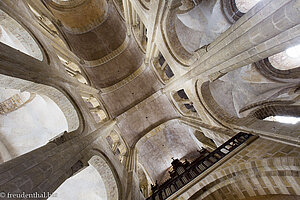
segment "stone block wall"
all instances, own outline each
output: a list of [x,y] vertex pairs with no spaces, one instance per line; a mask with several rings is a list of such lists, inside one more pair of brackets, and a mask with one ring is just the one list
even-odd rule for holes
[[292,146],[271,141],[265,139],[259,138],[231,158],[211,173],[206,176],[176,199],[193,199],[218,200],[245,199],[249,197],[278,194],[291,195],[300,195],[300,161],[299,157],[300,153],[300,148],[296,148]]

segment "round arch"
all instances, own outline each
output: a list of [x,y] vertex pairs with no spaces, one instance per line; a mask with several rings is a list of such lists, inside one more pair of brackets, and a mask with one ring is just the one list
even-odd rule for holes
[[96,169],[103,180],[106,189],[107,197],[108,200],[118,200],[123,198],[123,192],[121,192],[125,189],[125,185],[122,185],[120,178],[120,176],[114,166],[109,159],[101,150],[97,149],[90,149],[84,157],[84,161],[95,168]]
[[273,158],[258,160],[250,162],[240,163],[236,166],[223,168],[209,174],[200,182],[196,184],[187,192],[182,195],[185,199],[194,200],[198,199],[209,200],[213,199],[220,200],[243,199],[250,197],[253,197],[267,195],[281,194],[288,195],[300,195],[298,188],[299,188],[299,182],[300,178],[299,174],[300,168],[298,160],[296,157],[276,157],[278,158]]
[[[297,83],[276,83],[276,88],[271,80],[263,79],[271,86],[266,88],[273,93],[268,93],[264,90],[254,90],[258,88],[250,88],[251,90],[246,90],[250,95],[254,91],[256,95],[254,100],[248,98],[253,97],[253,95],[247,98],[247,102],[243,101],[246,97],[239,93],[232,93],[235,91],[241,91],[242,89],[238,88],[234,91],[235,87],[231,88],[230,84],[226,85],[222,82],[214,82],[215,91],[212,91],[211,82],[200,83],[199,81],[196,83],[197,91],[200,103],[204,106],[206,110],[215,121],[227,127],[242,129],[248,131],[254,131],[267,137],[280,139],[279,141],[283,141],[295,144],[298,136],[299,124],[286,124],[274,121],[268,121],[262,120],[262,116],[267,117],[276,114],[283,114],[286,116],[291,116],[298,117],[298,114],[293,112],[299,110],[298,100],[299,92]],[[216,92],[218,88],[222,88],[223,91],[227,91],[226,95],[220,95]],[[247,89],[244,82],[242,81],[239,87],[243,87]],[[258,74],[253,71],[249,71],[251,75]],[[252,70],[256,67],[252,67],[246,70]],[[258,100],[258,94],[263,94]],[[234,94],[236,98],[234,101],[233,96]],[[229,78],[233,78],[233,73]],[[258,77],[257,77],[259,81],[256,83],[261,83]],[[270,89],[274,86],[274,90]]]
[[68,126],[68,132],[70,132],[78,129],[80,124],[80,120],[77,111],[69,100],[62,92],[57,89],[53,87],[41,84],[36,83],[22,79],[1,74],[0,75],[0,79],[1,87],[20,90],[21,92],[25,91],[38,94],[47,96],[48,97],[55,102],[62,111],[67,120]]
[[66,96],[58,90],[52,87],[35,83],[17,78],[0,74],[0,96],[1,100],[0,105],[0,121],[1,125],[0,134],[0,147],[1,151],[0,156],[0,162],[5,162],[13,158],[33,150],[41,146],[64,133],[66,131],[70,132],[79,129],[79,118],[75,109]]
[[40,46],[30,32],[27,30],[19,23],[5,12],[4,11],[0,9],[0,42],[1,42],[26,54],[32,57],[41,61],[43,61],[45,57],[40,47]]
[[113,173],[111,169],[106,160],[105,160],[101,157],[97,155],[95,155],[89,160],[89,164],[93,166],[96,169],[103,180],[106,190],[108,200],[118,200],[119,198],[118,186]]

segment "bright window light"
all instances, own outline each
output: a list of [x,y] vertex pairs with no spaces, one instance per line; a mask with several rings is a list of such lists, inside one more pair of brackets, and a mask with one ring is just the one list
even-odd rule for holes
[[286,50],[286,54],[290,57],[295,58],[300,58],[300,45],[296,45],[296,46],[289,48]]
[[263,120],[270,121],[274,121],[282,123],[292,124],[296,124],[296,123],[300,122],[300,117],[295,117],[279,116],[271,116],[266,118]]

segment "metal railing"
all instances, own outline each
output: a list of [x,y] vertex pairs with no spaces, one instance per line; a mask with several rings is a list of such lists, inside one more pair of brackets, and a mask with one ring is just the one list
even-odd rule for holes
[[253,135],[245,133],[240,132],[210,153],[206,153],[205,157],[201,156],[194,161],[186,168],[184,172],[177,175],[169,179],[161,185],[157,185],[151,196],[146,199],[149,200],[162,200],[166,199],[178,191],[184,186],[190,182],[209,168],[245,142],[251,137],[253,137]]

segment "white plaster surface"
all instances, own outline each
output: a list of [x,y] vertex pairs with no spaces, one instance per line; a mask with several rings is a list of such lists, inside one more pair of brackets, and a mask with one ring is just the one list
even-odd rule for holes
[[32,37],[31,36],[21,25],[8,15],[0,9],[0,42],[1,42],[22,52],[39,60],[43,60],[43,56],[41,51],[39,47]]
[[296,68],[300,67],[300,58],[293,58],[288,56],[286,52],[287,51],[283,51],[283,52],[276,54],[270,57],[269,56],[269,60],[273,67],[280,70],[287,70]]
[[139,162],[141,163],[154,181],[156,180],[160,181],[167,169],[171,168],[172,157],[174,158],[183,159],[181,158],[193,159],[199,155],[197,152],[201,147],[199,143],[195,137],[193,137],[193,131],[192,129],[176,120],[172,120],[162,125],[148,133],[137,143],[138,157]]
[[105,186],[103,181],[96,169],[92,166],[89,166],[84,169],[78,173],[68,179],[53,193],[53,197],[47,198],[50,200],[107,200],[107,198]]
[[[0,139],[5,146],[12,157],[16,157],[33,150],[47,143],[51,139],[68,129],[66,119],[63,113],[55,103],[49,98],[45,96],[36,95],[34,99],[16,110],[6,114],[0,116]],[[17,90],[7,89],[2,89],[0,93],[0,97],[1,101],[7,99],[12,95],[18,92]]]
[[260,1],[262,0],[235,0],[236,4],[237,7],[240,12],[245,13],[246,13]]
[[282,83],[274,82],[268,79],[263,76],[257,71],[253,65],[248,65],[243,67],[242,67],[228,73],[219,79],[215,81],[210,84],[210,88],[212,95],[217,103],[226,111],[232,116],[243,117],[247,115],[247,112],[239,113],[240,109],[250,104],[255,103],[261,101],[279,98],[283,99],[283,95],[285,89],[293,86],[293,83]]
[[[222,33],[228,29],[230,25],[222,13],[222,9],[220,0],[203,0],[200,4],[188,12],[183,14],[178,14],[177,17],[182,23],[185,27],[184,27],[178,23],[175,24],[176,30],[177,35],[181,43],[186,50],[191,52],[196,50],[201,47],[210,43],[218,37]],[[195,45],[191,45],[191,41],[193,44]]]

